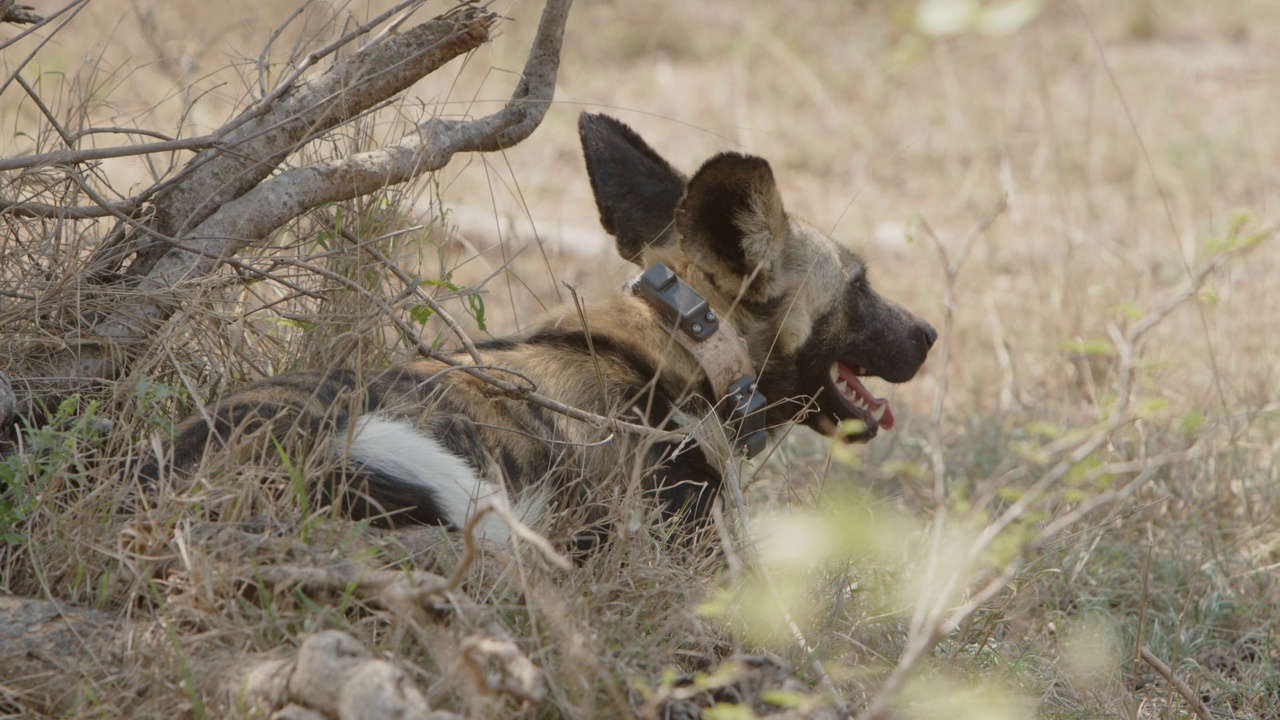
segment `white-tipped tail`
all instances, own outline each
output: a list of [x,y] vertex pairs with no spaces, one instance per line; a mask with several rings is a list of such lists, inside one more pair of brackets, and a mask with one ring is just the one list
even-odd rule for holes
[[[475,510],[486,501],[505,503],[505,495],[500,485],[481,478],[465,460],[451,452],[438,441],[420,431],[406,420],[375,414],[359,416],[350,432],[340,434],[343,443],[349,437],[349,444],[338,450],[353,460],[408,485],[420,487],[431,491],[446,519],[455,527],[462,528]],[[507,523],[495,513],[488,513],[477,527],[479,536],[505,543],[510,535]]]

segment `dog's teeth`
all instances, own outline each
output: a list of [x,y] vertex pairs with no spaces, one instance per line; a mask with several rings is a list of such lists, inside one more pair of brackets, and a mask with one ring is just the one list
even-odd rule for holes
[[880,406],[872,411],[873,416],[878,424],[882,419],[888,407],[887,403]]

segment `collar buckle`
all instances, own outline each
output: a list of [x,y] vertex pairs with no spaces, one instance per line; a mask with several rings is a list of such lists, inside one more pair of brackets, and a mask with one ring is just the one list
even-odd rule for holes
[[701,342],[712,336],[719,328],[719,320],[706,299],[662,263],[656,263],[643,272],[636,281],[635,292],[661,314],[664,320],[674,325],[691,339]]

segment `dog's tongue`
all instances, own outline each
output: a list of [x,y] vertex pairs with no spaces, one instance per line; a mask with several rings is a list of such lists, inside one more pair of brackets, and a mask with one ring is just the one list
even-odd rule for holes
[[877,424],[878,427],[888,430],[893,428],[894,418],[887,399],[877,398],[870,394],[853,370],[842,363],[837,363],[840,376],[847,384],[850,389],[873,413],[883,407],[884,411]]

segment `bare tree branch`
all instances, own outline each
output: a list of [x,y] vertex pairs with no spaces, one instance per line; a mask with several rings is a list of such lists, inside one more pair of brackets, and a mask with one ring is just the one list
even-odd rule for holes
[[68,166],[90,161],[182,150],[201,150],[220,145],[222,141],[215,135],[206,135],[201,137],[167,140],[150,143],[110,147],[55,151],[41,154],[0,158],[0,171],[13,170],[41,166]]
[[0,199],[0,213],[25,218],[58,218],[76,220],[110,217],[120,215],[131,215],[141,207],[142,200],[136,197],[106,205],[64,206],[45,203],[5,200]]
[[[365,46],[312,79],[299,80],[303,71],[402,9],[422,0],[406,0],[311,55],[269,94],[214,133],[205,136],[107,148],[70,149],[30,156],[0,159],[0,171],[42,166],[68,166],[95,160],[181,150],[202,150],[175,179],[168,181],[155,199],[155,214],[149,229],[163,236],[180,237],[206,219],[223,204],[245,193],[271,174],[291,154],[305,142],[352,119],[398,93],[450,61],[487,42],[499,16],[469,3],[405,32]],[[31,205],[10,199],[0,200],[0,211],[10,210],[19,216],[81,218],[102,217],[136,210],[138,197],[98,209]],[[165,250],[162,244],[154,255],[141,257],[130,270],[132,275],[146,275]]]
[[1170,666],[1164,662],[1145,647],[1141,647],[1140,653],[1143,660],[1160,674],[1175,688],[1196,714],[1200,720],[1212,720],[1213,714],[1196,693],[1183,681],[1176,676]]
[[72,349],[51,361],[47,377],[66,378],[71,386],[88,379],[115,377],[135,344],[142,342],[178,307],[186,292],[238,252],[299,215],[324,204],[354,198],[443,167],[458,152],[501,150],[523,140],[541,123],[553,97],[563,35],[571,0],[548,0],[521,79],[509,103],[499,111],[474,121],[428,120],[394,146],[287,171],[263,181],[299,142],[321,129],[334,126],[394,94],[447,61],[487,40],[496,16],[470,5],[364,49],[320,76],[283,95],[279,103],[226,137],[223,148],[207,150],[191,164],[204,160],[188,177],[156,197],[157,221],[144,231],[169,247],[136,287],[129,303],[121,304]]
[[499,17],[481,8],[467,5],[379,43],[366,46],[323,73],[289,88],[265,111],[243,123],[243,118],[258,111],[259,103],[231,124],[237,127],[222,138],[223,147],[206,150],[194,159],[187,177],[157,198],[156,229],[168,235],[183,236],[231,200],[241,196],[270,175],[299,145],[319,133],[339,125],[401,91],[453,59],[487,42]]

